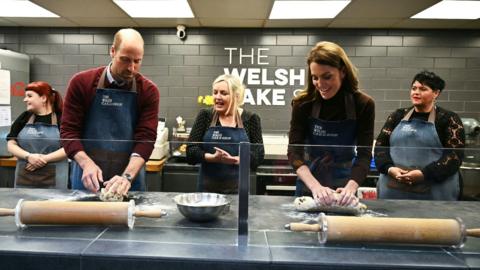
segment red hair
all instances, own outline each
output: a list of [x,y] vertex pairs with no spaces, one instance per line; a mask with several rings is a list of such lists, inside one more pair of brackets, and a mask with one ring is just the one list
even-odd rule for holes
[[47,82],[41,81],[36,81],[30,83],[26,86],[25,91],[31,91],[35,92],[40,96],[45,96],[47,97],[47,101],[52,107],[55,113],[62,113],[63,102],[60,93],[53,89]]

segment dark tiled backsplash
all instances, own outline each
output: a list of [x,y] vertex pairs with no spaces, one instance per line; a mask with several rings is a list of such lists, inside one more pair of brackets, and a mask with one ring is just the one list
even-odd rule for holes
[[[321,40],[327,40],[339,43],[345,50],[359,70],[360,87],[376,100],[375,134],[379,131],[389,113],[401,106],[409,106],[408,91],[410,82],[415,73],[428,68],[444,77],[447,85],[439,100],[439,105],[455,111],[462,116],[480,119],[480,35],[479,31],[459,30],[393,30],[343,29],[190,29],[186,41],[180,41],[175,35],[175,29],[141,29],[145,42],[145,55],[141,71],[159,86],[161,99],[160,116],[167,118],[167,126],[174,126],[176,116],[181,115],[187,120],[187,126],[191,126],[200,107],[196,102],[196,96],[210,92],[211,81],[226,68],[264,68],[272,75],[276,69],[304,69],[306,56],[312,45]],[[72,75],[80,70],[108,63],[109,59],[108,51],[116,28],[24,28],[2,27],[0,31],[0,47],[28,54],[31,61],[31,80],[47,80],[63,94]],[[248,87],[254,89],[285,88],[285,106],[258,106],[246,105],[247,109],[255,111],[260,115],[264,132],[288,132],[290,116],[292,90],[302,85],[285,86],[256,85]],[[240,47],[247,56],[253,48],[255,53],[253,58],[244,57],[240,66],[238,55]],[[260,60],[263,64],[258,63],[258,48],[266,48],[267,57]],[[12,106],[25,107],[21,99],[12,99]],[[236,48],[234,57],[230,58],[226,48]]]

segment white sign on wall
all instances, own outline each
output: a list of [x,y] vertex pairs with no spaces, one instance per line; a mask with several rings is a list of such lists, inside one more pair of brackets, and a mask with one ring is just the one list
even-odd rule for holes
[[0,104],[5,104],[9,105],[10,103],[10,84],[11,86],[10,71],[8,70],[1,70],[0,68]]
[[11,106],[0,105],[0,126],[10,126],[12,122],[11,121]]
[[229,53],[229,65],[233,65],[234,59],[238,57],[238,64],[243,65],[244,63],[252,65],[257,65],[260,67],[250,67],[246,68],[232,67],[224,67],[224,73],[238,76],[242,82],[247,85],[244,102],[246,104],[262,106],[285,106],[285,98],[288,89],[288,94],[293,96],[293,93],[298,90],[298,86],[303,87],[305,84],[305,69],[283,68],[278,68],[273,71],[264,67],[265,65],[269,65],[267,52],[269,51],[269,48],[252,48],[248,49],[229,47],[224,49]]

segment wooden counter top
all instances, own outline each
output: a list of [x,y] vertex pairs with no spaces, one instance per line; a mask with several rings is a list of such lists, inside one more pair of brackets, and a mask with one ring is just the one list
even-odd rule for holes
[[[159,172],[161,171],[166,160],[166,158],[164,158],[160,160],[151,160],[147,161],[146,166],[146,171],[149,172]],[[0,159],[0,167],[14,167],[16,166],[17,158],[15,157],[3,157],[1,158]]]
[[0,160],[0,167],[15,167],[16,165],[17,158],[15,157],[1,157]]
[[146,162],[146,171],[149,172],[159,172],[162,170],[163,166],[166,161],[167,158],[166,157],[160,160],[150,160]]

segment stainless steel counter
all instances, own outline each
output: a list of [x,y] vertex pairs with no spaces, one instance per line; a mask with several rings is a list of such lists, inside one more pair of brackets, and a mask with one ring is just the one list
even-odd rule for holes
[[[293,210],[292,197],[280,196],[251,196],[249,200],[249,231],[248,246],[237,245],[237,198],[233,195],[231,211],[214,222],[196,223],[186,220],[177,210],[172,200],[175,193],[150,193],[133,194],[140,208],[147,208],[153,205],[160,206],[168,212],[167,216],[160,219],[137,218],[134,229],[111,226],[34,226],[18,231],[12,217],[0,217],[0,269],[180,269],[299,269],[328,269],[333,268],[356,269],[383,269],[387,268],[418,269],[480,269],[480,239],[469,238],[463,249],[409,246],[349,244],[318,244],[316,233],[297,233],[284,230],[283,226],[287,223],[301,220],[312,215],[299,213]],[[393,217],[421,217],[450,218],[461,217],[469,228],[480,227],[480,203],[476,202],[369,201],[365,201],[370,210]],[[27,200],[64,199],[83,196],[78,193],[28,189],[22,190],[0,189],[0,207],[13,208],[20,197]]]

